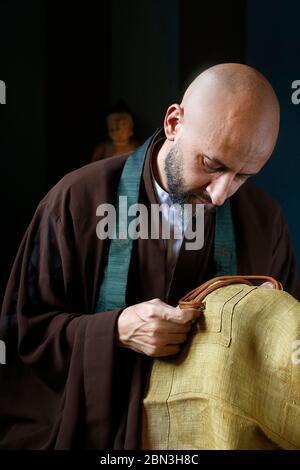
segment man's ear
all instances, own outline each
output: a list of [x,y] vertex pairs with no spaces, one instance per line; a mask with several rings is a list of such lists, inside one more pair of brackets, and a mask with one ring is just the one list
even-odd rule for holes
[[184,111],[182,107],[178,104],[174,104],[168,107],[164,121],[164,126],[165,134],[168,140],[173,141],[174,141],[176,136],[181,128],[181,127],[183,120]]

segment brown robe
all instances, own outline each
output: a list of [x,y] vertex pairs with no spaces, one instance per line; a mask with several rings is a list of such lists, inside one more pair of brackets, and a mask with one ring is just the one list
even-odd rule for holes
[[[67,175],[49,192],[39,205],[20,247],[8,284],[1,317],[0,339],[6,342],[8,364],[0,366],[0,447],[7,449],[62,449],[83,448],[106,449],[134,449],[139,448],[141,405],[150,359],[146,356],[127,349],[117,347],[115,337],[117,319],[122,310],[94,313],[109,244],[96,237],[96,207],[102,203],[115,203],[119,179],[127,156],[121,156],[93,163]],[[287,291],[300,299],[295,262],[287,227],[277,204],[262,191],[248,182],[232,197],[234,222],[237,242],[238,274],[269,274],[281,281]],[[165,295],[165,248],[162,240],[138,240],[134,242],[127,292],[127,305],[158,297],[175,306],[182,295],[214,275],[215,269],[213,261],[214,215],[210,214],[206,216],[204,248],[198,251],[185,251],[183,243],[174,272],[169,292]],[[163,135],[159,132],[146,158],[139,200],[147,205],[156,201],[151,176],[151,159],[157,150],[158,141]]]

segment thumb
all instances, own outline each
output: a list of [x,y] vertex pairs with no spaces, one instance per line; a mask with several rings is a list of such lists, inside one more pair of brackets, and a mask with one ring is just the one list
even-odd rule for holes
[[203,315],[203,309],[201,308],[180,308],[179,304],[176,308],[177,309],[181,312],[182,318],[193,320],[197,319]]
[[275,288],[271,282],[267,281],[268,282],[265,282],[259,286],[257,287],[261,288],[275,289],[273,288]]

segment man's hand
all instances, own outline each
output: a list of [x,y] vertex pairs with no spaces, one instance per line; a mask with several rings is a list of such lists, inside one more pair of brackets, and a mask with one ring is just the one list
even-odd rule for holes
[[179,350],[181,344],[185,341],[192,326],[192,320],[199,318],[202,313],[195,309],[186,309],[182,310],[171,306],[158,299],[152,299],[152,300],[134,305],[126,308],[119,317],[118,322],[118,345],[135,351],[153,357],[167,356],[176,354]]

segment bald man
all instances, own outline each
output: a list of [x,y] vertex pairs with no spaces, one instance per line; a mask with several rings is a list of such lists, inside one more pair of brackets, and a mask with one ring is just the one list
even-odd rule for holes
[[[185,341],[193,321],[202,314],[193,308],[183,311],[177,308],[179,297],[217,274],[261,274],[275,277],[289,293],[300,299],[295,260],[287,228],[280,209],[270,196],[246,181],[261,170],[273,152],[279,130],[279,105],[272,87],[258,71],[241,64],[222,64],[209,69],[197,77],[187,90],[181,103],[171,105],[167,110],[163,128],[132,154],[93,163],[66,176],[42,200],[24,237],[9,280],[2,310],[0,336],[7,346],[7,365],[2,367],[0,409],[2,420],[0,431],[2,448],[51,449],[93,448],[100,449],[134,449],[140,446],[141,399],[143,395],[151,358],[175,355]],[[129,224],[125,236],[105,237],[104,215],[113,207],[121,214],[121,197],[126,198],[131,208],[142,205],[147,215],[139,221],[146,226],[152,215],[152,207],[158,204],[161,209],[159,221],[171,220],[169,236],[129,236]],[[181,225],[181,237],[174,236],[179,208],[190,204],[193,212],[192,225],[197,217],[199,206],[203,207],[204,241],[201,249],[187,249],[187,225]],[[117,229],[121,219],[115,218]]]

